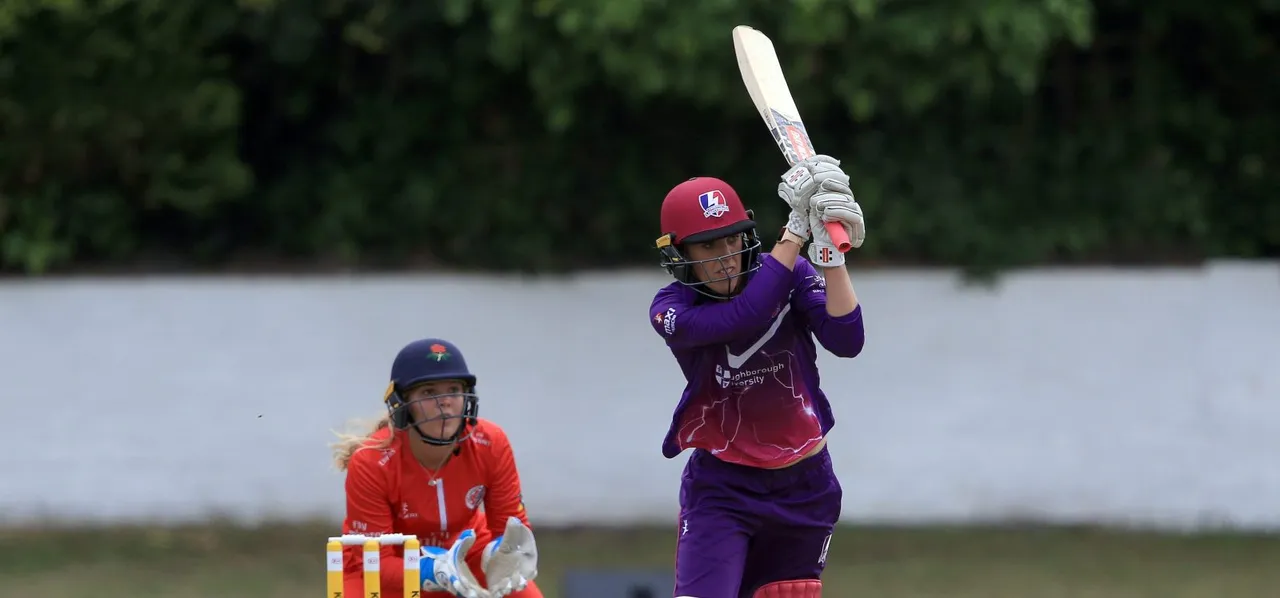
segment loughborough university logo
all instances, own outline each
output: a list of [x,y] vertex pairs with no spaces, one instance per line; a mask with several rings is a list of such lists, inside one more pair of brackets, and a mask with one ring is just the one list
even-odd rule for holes
[[722,216],[729,211],[729,207],[723,193],[718,189],[703,193],[698,196],[698,200],[702,209],[705,218],[717,218]]
[[715,367],[716,380],[722,388],[728,388],[732,382],[733,374],[732,370],[719,364],[718,363]]

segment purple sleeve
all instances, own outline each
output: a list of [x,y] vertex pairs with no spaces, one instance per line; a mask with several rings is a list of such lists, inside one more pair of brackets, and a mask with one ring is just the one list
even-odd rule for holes
[[742,293],[729,300],[695,305],[687,299],[687,290],[675,285],[664,288],[655,296],[650,309],[650,323],[671,348],[685,349],[728,342],[754,330],[767,326],[774,314],[786,303],[793,281],[793,272],[766,253],[761,259],[762,266],[753,276]]
[[849,358],[856,357],[864,347],[865,337],[861,305],[857,305],[852,312],[839,317],[834,317],[828,314],[826,308],[826,287],[825,280],[808,261],[801,258],[797,260],[794,274],[796,282],[796,288],[792,299],[794,308],[799,312],[816,339],[823,347],[836,356]]

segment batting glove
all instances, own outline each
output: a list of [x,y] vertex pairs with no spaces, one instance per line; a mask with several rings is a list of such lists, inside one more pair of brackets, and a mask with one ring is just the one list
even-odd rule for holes
[[833,178],[821,182],[820,189],[812,196],[810,218],[812,227],[825,229],[825,223],[836,222],[844,228],[853,248],[861,247],[865,238],[865,224],[861,207],[856,201],[846,181]]
[[824,182],[833,179],[842,180],[847,184],[848,178],[840,168],[840,161],[825,155],[814,155],[798,163],[783,174],[778,189],[778,194],[791,209],[786,227],[790,231],[805,240],[810,240],[813,228],[811,223],[812,199],[815,193],[821,190]]
[[814,233],[813,240],[809,247],[809,258],[814,265],[825,268],[842,267],[845,263],[845,257],[836,247],[825,227],[825,222],[836,222],[842,225],[854,249],[861,246],[865,236],[865,228],[861,208],[854,200],[851,192],[839,190],[839,185],[833,181],[823,183],[824,188],[813,197],[813,208],[810,213],[810,224]]

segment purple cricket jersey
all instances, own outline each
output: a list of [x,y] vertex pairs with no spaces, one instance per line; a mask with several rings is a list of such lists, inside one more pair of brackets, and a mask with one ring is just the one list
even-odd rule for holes
[[827,314],[825,280],[807,260],[799,256],[792,271],[767,254],[760,257],[761,265],[740,294],[729,301],[699,301],[702,295],[676,281],[659,290],[650,307],[650,323],[666,342],[686,377],[687,385],[677,405],[663,445],[664,457],[673,458],[687,448],[703,448],[724,462],[770,469],[789,464],[807,454],[835,424],[829,401],[820,388],[814,339],[831,353],[843,357],[856,357],[865,342],[860,306],[838,319]]

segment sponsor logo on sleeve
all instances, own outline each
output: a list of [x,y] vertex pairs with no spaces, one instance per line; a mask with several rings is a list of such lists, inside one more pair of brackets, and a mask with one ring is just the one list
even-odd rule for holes
[[666,309],[665,313],[659,313],[654,316],[655,323],[661,324],[664,335],[670,336],[674,334],[677,315],[675,307]]

